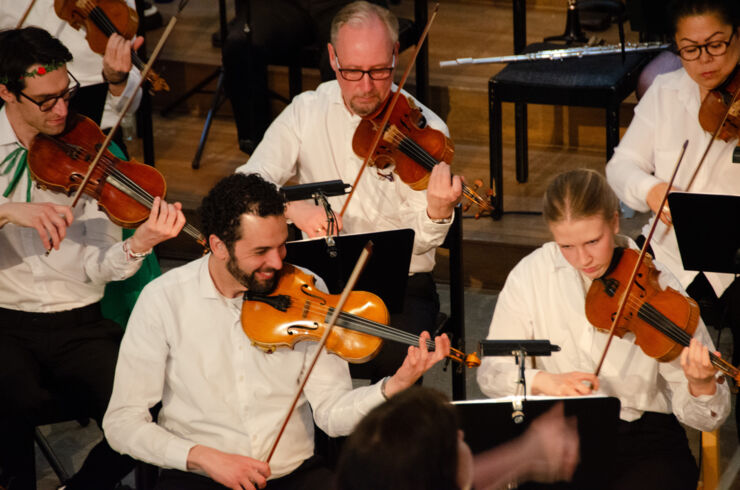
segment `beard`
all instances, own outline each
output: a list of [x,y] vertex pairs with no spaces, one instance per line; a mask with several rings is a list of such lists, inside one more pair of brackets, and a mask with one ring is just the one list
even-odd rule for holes
[[369,115],[374,114],[379,108],[382,102],[382,100],[377,92],[373,92],[366,94],[362,94],[365,96],[374,96],[375,100],[369,103],[363,103],[355,102],[354,98],[350,99],[349,105],[353,113],[361,117],[365,117]]
[[247,288],[250,292],[258,294],[269,294],[275,289],[279,276],[277,269],[267,268],[260,271],[262,272],[276,272],[269,280],[263,281],[257,279],[255,273],[261,270],[254,271],[248,274],[239,267],[235,258],[230,252],[228,263],[226,265],[228,270],[231,274],[239,283]]

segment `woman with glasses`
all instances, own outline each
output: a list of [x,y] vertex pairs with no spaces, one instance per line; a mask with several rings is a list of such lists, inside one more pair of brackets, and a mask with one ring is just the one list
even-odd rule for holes
[[[740,3],[736,0],[677,0],[672,7],[672,24],[676,51],[683,65],[679,70],[658,76],[635,109],[634,118],[606,168],[607,179],[621,200],[634,210],[657,212],[685,140],[690,142],[673,187],[679,191],[686,189],[712,136],[700,126],[698,115],[702,101],[709,92],[734,76],[740,57]],[[732,274],[690,271],[684,270],[669,209],[666,205],[651,243],[655,258],[664,264],[673,272],[690,295],[699,302],[705,323],[718,327],[730,322],[735,345],[733,363],[740,359],[740,286]],[[689,192],[734,195],[740,195],[740,165],[733,163],[733,154],[738,144],[738,139],[727,142],[715,140]],[[738,223],[727,223],[728,227],[735,227]],[[650,222],[642,231],[646,234]]]

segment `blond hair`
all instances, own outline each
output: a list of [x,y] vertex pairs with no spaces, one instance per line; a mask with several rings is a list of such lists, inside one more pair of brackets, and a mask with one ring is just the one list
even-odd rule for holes
[[397,17],[387,9],[383,7],[361,0],[349,4],[342,8],[335,16],[332,21],[331,28],[331,41],[332,45],[336,46],[339,30],[345,25],[359,26],[364,25],[375,19],[380,20],[387,28],[391,44],[395,46],[398,41],[399,33],[399,25]]
[[613,190],[609,186],[604,176],[594,170],[586,169],[577,169],[559,174],[552,179],[544,195],[544,203],[543,216],[547,223],[552,223],[601,215],[606,220],[611,220],[619,210],[619,201]]

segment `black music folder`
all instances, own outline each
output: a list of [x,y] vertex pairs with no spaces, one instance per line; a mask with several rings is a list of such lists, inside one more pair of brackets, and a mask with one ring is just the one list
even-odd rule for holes
[[290,242],[286,244],[287,251],[286,262],[309,269],[324,280],[331,294],[341,293],[363,248],[369,240],[373,243],[372,253],[356,285],[355,290],[372,292],[382,299],[390,313],[402,312],[415,232],[411,228],[378,232],[335,236],[332,251],[325,237]]
[[458,412],[465,439],[474,454],[479,453],[508,441],[522,434],[534,419],[548,410],[555,404],[563,401],[565,417],[576,416],[580,443],[580,461],[572,482],[568,483],[563,482],[551,484],[523,483],[516,488],[523,489],[574,489],[593,490],[608,472],[613,460],[608,448],[613,448],[616,438],[620,409],[619,398],[595,395],[584,397],[569,397],[563,398],[539,396],[530,396],[523,402],[524,422],[517,424],[512,419],[512,397],[453,402]]
[[709,272],[740,273],[740,196],[673,192],[668,195],[668,200],[684,269]]

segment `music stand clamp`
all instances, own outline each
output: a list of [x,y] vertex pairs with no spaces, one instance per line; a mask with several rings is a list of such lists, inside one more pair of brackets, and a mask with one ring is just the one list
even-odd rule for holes
[[321,205],[324,209],[327,219],[326,241],[329,255],[333,258],[337,255],[335,239],[332,237],[339,232],[337,225],[336,216],[326,198],[346,194],[351,185],[338,180],[332,181],[327,181],[289,186],[282,187],[281,192],[288,202],[292,201],[313,199],[316,205]]
[[560,351],[560,347],[556,345],[551,344],[549,340],[481,340],[480,346],[481,357],[486,356],[514,356],[519,369],[519,378],[517,382],[517,390],[512,401],[512,418],[514,422],[518,424],[524,422],[524,415],[523,404],[526,398],[525,360],[527,355],[534,356],[550,356],[552,352]]

